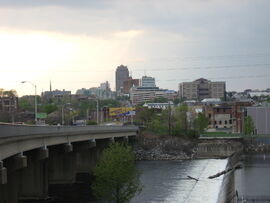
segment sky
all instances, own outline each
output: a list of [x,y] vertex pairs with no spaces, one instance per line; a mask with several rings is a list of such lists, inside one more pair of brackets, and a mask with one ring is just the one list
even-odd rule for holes
[[270,88],[270,0],[228,0],[224,1],[214,0],[135,0],[131,1],[117,0],[0,0],[0,69],[1,73],[0,88],[17,90],[20,96],[27,94],[34,94],[34,89],[30,83],[21,84],[21,81],[28,81],[37,86],[38,93],[49,90],[49,84],[51,80],[53,89],[62,89],[71,90],[74,94],[77,89],[84,88],[97,87],[101,82],[109,81],[114,91],[115,85],[115,71],[117,66],[123,64],[128,66],[133,78],[140,78],[144,75],[155,77],[158,87],[177,90],[179,83],[194,80],[201,77],[215,81],[226,81],[227,90],[262,89]]

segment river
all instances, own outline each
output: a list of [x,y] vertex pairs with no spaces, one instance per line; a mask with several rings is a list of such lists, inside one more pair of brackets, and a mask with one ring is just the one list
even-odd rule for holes
[[[215,179],[208,179],[209,176],[224,170],[227,163],[227,159],[204,159],[202,160],[169,161],[141,161],[137,162],[137,166],[141,171],[141,182],[143,186],[143,189],[141,193],[133,198],[132,203],[153,203],[157,202],[176,203],[216,203],[218,198],[219,189],[222,182],[223,175]],[[200,180],[198,181],[187,178],[188,175]]]
[[246,154],[242,156],[242,161],[243,169],[235,171],[235,190],[237,190],[238,196],[238,202],[243,202],[247,203],[252,202],[270,202],[270,186],[269,188],[270,178],[269,174],[270,172],[270,154],[259,153],[255,154]]

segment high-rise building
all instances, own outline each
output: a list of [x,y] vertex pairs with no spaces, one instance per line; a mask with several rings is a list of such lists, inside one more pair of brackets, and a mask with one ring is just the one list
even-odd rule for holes
[[141,80],[141,86],[144,87],[156,87],[155,80],[155,78],[146,76],[143,76]]
[[115,99],[115,92],[112,92],[110,88],[110,85],[108,81],[101,83],[99,87],[94,87],[87,89],[85,88],[79,89],[76,91],[76,95],[91,97],[96,97],[102,100],[105,99]]
[[137,87],[139,86],[140,82],[140,80],[138,79],[132,79],[132,77],[127,78],[129,79],[124,80],[123,85],[123,93],[128,94],[129,94],[130,88],[134,86]]
[[197,100],[202,100],[206,98],[225,98],[226,86],[225,82],[221,81],[216,82],[212,82],[203,78],[201,78],[191,82],[184,82],[179,84],[179,93],[180,99]]
[[106,91],[110,90],[110,85],[108,81],[105,82],[100,84],[100,89],[102,90],[106,90]]
[[128,66],[121,65],[117,67],[116,72],[115,78],[116,84],[116,91],[117,93],[121,93],[123,89],[123,82],[127,79],[129,78],[129,71],[127,67]]

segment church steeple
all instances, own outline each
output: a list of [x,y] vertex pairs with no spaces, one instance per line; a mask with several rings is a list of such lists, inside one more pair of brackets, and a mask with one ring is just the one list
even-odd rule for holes
[[50,81],[50,94],[52,91],[51,80]]
[[52,92],[51,79],[50,81],[50,90],[49,103],[52,103],[53,99],[52,101],[53,94],[52,96]]

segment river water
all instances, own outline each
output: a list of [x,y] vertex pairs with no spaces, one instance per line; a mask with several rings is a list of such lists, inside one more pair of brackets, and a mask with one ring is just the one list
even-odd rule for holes
[[270,202],[270,189],[269,185],[270,181],[270,154],[259,153],[255,154],[247,154],[243,155],[242,160],[243,169],[235,171],[235,189],[238,194],[238,202],[243,202],[247,203],[252,202],[260,203],[265,202]]
[[[132,203],[159,203],[163,202],[170,203],[216,203],[218,198],[219,189],[222,182],[223,176],[213,179],[208,179],[208,177],[224,170],[227,163],[227,159],[206,159],[202,160],[169,161],[141,161],[137,162],[137,166],[141,171],[141,182],[143,186],[143,189],[141,193],[133,198]],[[187,178],[188,175],[200,180],[198,181]]]

